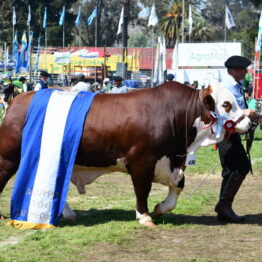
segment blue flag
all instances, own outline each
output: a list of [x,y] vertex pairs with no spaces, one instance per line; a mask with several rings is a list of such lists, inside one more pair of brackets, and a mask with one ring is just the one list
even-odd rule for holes
[[45,6],[45,9],[43,21],[43,29],[46,29],[47,25],[47,9]]
[[91,25],[93,21],[93,19],[97,17],[97,6],[93,11],[91,15],[89,16],[87,21],[89,26],[90,25]]
[[22,42],[22,47],[20,52],[19,63],[19,69],[20,71],[23,66],[25,69],[26,65],[25,52],[27,48],[27,40],[25,31],[24,31],[21,42]]
[[13,41],[13,59],[15,63],[15,73],[18,74],[19,72],[19,55],[18,51],[19,45],[17,39],[17,33],[16,31]]
[[34,72],[38,70],[39,61],[40,57],[41,43],[41,33],[38,38],[38,44],[37,53],[35,65],[33,70]]
[[26,57],[26,68],[29,73],[30,67],[31,51],[31,48],[33,40],[33,33],[31,30],[29,37],[28,51]]
[[60,18],[59,23],[60,26],[62,26],[64,22],[65,16],[65,6],[63,6],[63,7]]
[[77,17],[75,23],[78,27],[79,26],[81,22],[81,8],[79,5],[79,9]]

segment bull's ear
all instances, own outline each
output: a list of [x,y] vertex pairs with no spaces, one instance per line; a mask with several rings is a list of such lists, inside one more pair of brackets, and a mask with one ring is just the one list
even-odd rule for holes
[[201,91],[202,93],[202,101],[206,108],[210,111],[215,111],[215,102],[212,96],[211,97],[212,89],[210,85],[207,88]]

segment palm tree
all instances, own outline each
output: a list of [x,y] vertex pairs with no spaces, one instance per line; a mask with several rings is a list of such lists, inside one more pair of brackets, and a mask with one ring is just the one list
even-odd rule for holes
[[199,16],[195,16],[194,19],[194,26],[192,30],[191,39],[194,41],[210,41],[210,40],[214,39],[214,30],[208,22],[203,17]]
[[174,46],[176,40],[179,36],[181,30],[180,30],[182,19],[182,2],[178,0],[175,0],[168,14],[160,20],[159,24],[160,26],[160,30],[164,33],[167,43],[168,46]]

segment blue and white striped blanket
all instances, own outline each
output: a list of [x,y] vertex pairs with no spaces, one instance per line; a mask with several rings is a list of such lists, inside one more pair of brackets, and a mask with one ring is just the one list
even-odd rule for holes
[[18,228],[38,228],[36,229],[55,227],[58,225],[65,203],[68,192],[71,177],[76,155],[82,134],[86,116],[96,93],[80,92],[73,92],[48,89],[37,91],[32,100],[28,112],[22,135],[21,159],[11,199],[11,219],[10,224]]

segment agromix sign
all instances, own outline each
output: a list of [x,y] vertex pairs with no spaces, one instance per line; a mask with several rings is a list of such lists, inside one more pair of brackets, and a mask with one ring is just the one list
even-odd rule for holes
[[235,55],[241,55],[241,42],[235,42],[233,43],[183,43],[179,44],[178,49],[178,66],[181,67],[224,67],[224,63],[230,56]]

